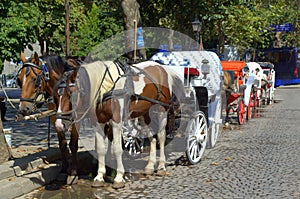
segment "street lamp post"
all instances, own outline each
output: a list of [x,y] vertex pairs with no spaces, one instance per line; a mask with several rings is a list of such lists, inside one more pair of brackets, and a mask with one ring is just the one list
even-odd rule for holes
[[197,44],[199,47],[199,33],[201,32],[202,24],[197,17],[193,20],[195,21],[190,22],[192,23],[193,32],[195,33],[196,37]]

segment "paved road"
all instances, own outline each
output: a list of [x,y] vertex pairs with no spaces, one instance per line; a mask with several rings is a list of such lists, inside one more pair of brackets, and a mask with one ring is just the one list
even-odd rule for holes
[[165,177],[154,176],[136,179],[132,178],[131,182],[127,183],[125,188],[117,191],[112,189],[110,186],[102,189],[94,189],[90,188],[91,182],[91,178],[83,175],[78,185],[70,187],[64,187],[57,190],[53,190],[58,187],[54,184],[41,191],[33,192],[21,198],[125,198],[228,198],[268,198],[272,199],[291,198],[300,198],[300,155],[299,151],[300,141],[300,128],[298,127],[300,120],[300,86],[288,86],[277,88],[275,95],[276,103],[261,109],[258,118],[251,119],[248,123],[233,130],[224,130],[219,139],[216,147],[210,150],[206,150],[203,160],[197,165],[187,166],[175,165],[174,162],[182,153],[177,152],[170,155],[168,169],[169,175]]

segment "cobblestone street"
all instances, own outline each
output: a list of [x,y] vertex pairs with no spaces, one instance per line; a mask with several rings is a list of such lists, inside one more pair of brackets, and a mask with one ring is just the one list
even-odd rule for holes
[[[153,176],[140,178],[135,178],[133,176],[124,189],[115,190],[108,186],[102,189],[94,189],[90,187],[91,183],[91,176],[82,176],[78,184],[71,187],[66,187],[59,190],[54,190],[48,187],[42,190],[33,192],[21,198],[110,198],[213,198],[293,198],[300,198],[300,155],[299,151],[300,139],[299,119],[300,117],[300,87],[298,85],[277,88],[275,95],[276,103],[260,109],[257,118],[252,118],[249,122],[242,126],[235,126],[234,130],[228,129],[224,129],[218,140],[216,147],[205,152],[205,156],[199,164],[187,166],[177,165],[174,164],[175,160],[183,154],[182,152],[175,152],[170,154],[167,167],[168,175],[164,177]],[[42,138],[46,138],[45,132]]]

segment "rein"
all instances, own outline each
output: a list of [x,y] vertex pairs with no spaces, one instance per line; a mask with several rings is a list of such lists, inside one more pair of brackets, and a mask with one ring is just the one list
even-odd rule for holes
[[[56,113],[57,119],[62,119],[66,120],[71,121],[72,124],[76,123],[80,121],[87,115],[89,111],[92,107],[92,103],[85,111],[82,116],[78,119],[76,120],[75,121],[74,116],[76,113],[76,109],[71,108],[73,109],[72,110],[64,112],[58,112]],[[78,94],[79,96],[81,94],[81,90],[76,83],[66,84],[67,79],[73,70],[72,70],[64,73],[63,76],[58,84],[58,89],[63,89],[62,91],[58,91],[58,95],[61,96],[63,93],[65,88],[76,87],[76,90],[78,90]],[[108,71],[109,71],[107,66],[100,84],[101,85],[103,84],[105,77]],[[100,90],[101,86],[100,86],[97,91],[95,97],[94,101],[96,101],[98,98],[99,93],[100,95]],[[112,78],[111,74],[109,73],[110,78]]]

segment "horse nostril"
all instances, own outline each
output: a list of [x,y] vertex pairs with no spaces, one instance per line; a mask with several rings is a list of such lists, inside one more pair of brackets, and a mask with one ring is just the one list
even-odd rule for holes
[[61,119],[57,119],[55,123],[56,130],[59,132],[64,132],[65,128],[65,124],[63,123]]

